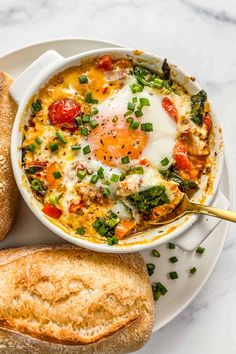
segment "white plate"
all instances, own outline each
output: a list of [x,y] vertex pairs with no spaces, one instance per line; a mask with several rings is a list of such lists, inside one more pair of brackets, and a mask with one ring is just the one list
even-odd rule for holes
[[[174,318],[190,303],[200,290],[211,273],[222,250],[228,229],[228,223],[223,221],[219,225],[204,243],[206,249],[205,253],[201,256],[196,255],[195,252],[186,252],[178,248],[172,250],[168,249],[166,243],[157,248],[161,254],[161,258],[156,258],[150,255],[150,251],[146,251],[142,252],[146,262],[156,263],[156,270],[154,274],[151,278],[152,282],[161,281],[168,289],[168,293],[160,298],[156,305],[156,313],[155,322],[153,330],[154,332],[162,327]],[[120,45],[101,41],[86,39],[63,39],[34,44],[17,50],[0,57],[0,69],[5,71],[14,77],[16,77],[33,61],[44,52],[49,49],[53,49],[57,51],[65,57],[73,55],[83,51],[108,47],[118,47]],[[33,244],[60,243],[66,242],[52,233],[47,229],[36,219],[22,200],[16,224],[7,239],[0,244],[0,248],[14,247]],[[227,198],[231,201],[231,183],[228,171],[227,163],[225,161],[224,172],[220,186],[220,188]],[[170,280],[167,274],[174,270],[178,272],[179,280]],[[179,263],[172,264],[168,261],[171,256],[178,256]],[[189,269],[194,266],[197,268],[197,272],[191,276],[189,274]],[[191,229],[188,236],[191,237]]]

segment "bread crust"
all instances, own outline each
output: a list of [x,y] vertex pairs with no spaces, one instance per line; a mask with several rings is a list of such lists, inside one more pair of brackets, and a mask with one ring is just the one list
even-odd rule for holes
[[13,225],[19,201],[19,193],[15,182],[11,165],[10,151],[11,133],[17,109],[15,102],[11,98],[8,91],[10,86],[12,83],[12,78],[5,73],[0,71],[0,130],[1,134],[0,157],[0,227],[0,241],[4,239],[9,233]]
[[152,330],[154,314],[154,308],[151,288],[144,261],[139,254],[110,254],[98,253],[71,245],[59,245],[55,246],[47,246],[29,247],[0,251],[0,286],[3,291],[0,294],[0,353],[84,353],[88,354],[97,353],[126,353],[134,351],[143,346],[148,339]]

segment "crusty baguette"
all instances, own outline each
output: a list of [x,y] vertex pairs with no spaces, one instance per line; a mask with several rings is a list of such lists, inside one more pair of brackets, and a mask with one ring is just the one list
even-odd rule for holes
[[0,353],[78,353],[100,353],[104,354],[133,352],[143,346],[150,336],[153,324],[154,309],[151,288],[144,261],[139,254],[110,254],[98,253],[69,245],[18,248],[0,251]]
[[10,152],[11,133],[17,107],[9,95],[8,91],[13,79],[3,72],[0,72],[0,134],[1,138],[0,151],[0,241],[6,237],[12,228],[19,200],[19,193],[15,182],[11,165]]

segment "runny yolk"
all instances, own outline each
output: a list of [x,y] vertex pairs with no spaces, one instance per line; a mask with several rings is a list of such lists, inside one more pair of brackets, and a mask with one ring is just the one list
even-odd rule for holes
[[130,160],[139,158],[145,147],[147,143],[148,138],[147,134],[139,129],[135,130],[129,129],[129,123],[126,122],[123,117],[119,117],[118,123],[113,123],[112,118],[107,118],[100,121],[100,125],[96,128],[92,130],[89,136],[89,141],[91,148],[92,152],[96,158],[104,163],[109,166],[118,166],[121,162],[120,158],[124,157],[129,156]]

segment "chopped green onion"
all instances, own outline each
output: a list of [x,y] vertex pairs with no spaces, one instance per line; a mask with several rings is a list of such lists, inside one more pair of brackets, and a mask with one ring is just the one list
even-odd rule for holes
[[81,75],[79,78],[80,83],[83,84],[88,83],[88,79],[86,75]]
[[58,200],[58,196],[54,194],[50,194],[52,195],[49,195],[49,200],[51,204],[55,206],[56,204],[57,206]]
[[89,123],[90,122],[90,118],[91,118],[89,114],[83,114],[82,119],[83,123]]
[[122,173],[120,177],[120,181],[123,181],[125,179],[126,175],[125,173]]
[[133,130],[137,130],[140,124],[139,122],[133,120],[133,121],[130,125],[129,129]]
[[90,123],[91,128],[94,129],[100,124],[95,120],[91,120]]
[[163,80],[158,78],[154,78],[153,82],[155,83],[155,87],[157,88],[161,88],[163,84],[164,81]]
[[97,175],[92,175],[91,180],[90,178],[90,182],[93,184],[96,184],[99,178],[99,176]]
[[162,295],[160,290],[154,290],[152,287],[153,297],[154,301],[157,301],[160,297]]
[[97,230],[98,233],[102,236],[103,236],[108,232],[108,228],[107,228],[103,225],[101,225]]
[[64,144],[68,143],[67,142],[67,141],[62,134],[58,131],[56,133],[57,138]]
[[138,118],[142,116],[143,116],[143,111],[142,113],[141,109],[139,109],[134,112],[136,117]]
[[168,292],[167,288],[160,282],[157,282],[157,287],[158,287],[160,291],[163,296]]
[[86,177],[87,171],[85,170],[78,170],[76,174],[77,176],[80,180],[84,179],[85,175]]
[[178,275],[177,272],[170,272],[169,275],[172,280],[177,279],[178,279]]
[[41,186],[41,183],[39,179],[33,179],[31,182],[31,188],[36,191],[38,191]]
[[174,256],[169,259],[171,263],[175,263],[178,262],[178,258],[175,256]]
[[205,248],[200,246],[196,249],[196,253],[199,254],[203,254],[205,250]]
[[81,117],[76,117],[75,119],[77,123],[78,126],[81,126],[83,124],[82,119]]
[[126,172],[126,175],[137,174],[144,174],[144,171],[143,166],[134,166],[130,167]]
[[83,150],[84,155],[89,154],[91,151],[90,146],[88,145],[84,147]]
[[37,99],[35,103],[34,101],[31,106],[34,114],[35,113],[36,113],[42,110],[42,107],[41,100]]
[[109,197],[110,193],[111,193],[109,187],[108,189],[107,187],[103,189],[103,196],[107,198]]
[[111,179],[109,179],[113,182],[118,182],[119,180],[119,175],[115,174],[112,174]]
[[51,145],[50,143],[50,148],[51,152],[54,152],[58,150],[58,145],[56,143],[52,143]]
[[117,218],[110,218],[107,223],[110,228],[111,226],[111,228],[118,224],[119,222],[119,218],[115,217]]
[[150,277],[154,272],[155,268],[155,265],[151,263],[147,263],[149,264],[146,264],[148,273]]
[[126,117],[133,113],[133,112],[129,110],[130,111],[127,111],[124,115],[124,117]]
[[85,97],[85,102],[95,104],[99,103],[98,102],[98,100],[93,98],[92,96],[92,92],[87,92],[86,96]]
[[114,236],[110,237],[107,237],[107,241],[108,245],[112,246],[113,245],[118,244],[118,239]]
[[93,107],[92,112],[91,110],[91,115],[95,115],[100,111],[96,108],[98,107]]
[[169,159],[166,157],[161,160],[161,165],[163,166],[167,166],[169,163]]
[[88,136],[88,129],[83,127],[80,129],[80,134],[84,136]]
[[34,152],[36,148],[35,144],[31,143],[33,144],[28,145],[27,150],[32,151],[30,152]]
[[130,85],[130,87],[133,93],[142,92],[143,90],[143,86],[141,84],[137,83]]
[[171,249],[175,249],[175,244],[174,244],[170,242],[168,244],[168,248]]
[[133,97],[132,100],[133,103],[137,103],[138,100],[137,97]]
[[152,132],[153,131],[153,127],[152,123],[142,123],[141,126],[141,130],[147,132]]
[[115,115],[112,120],[115,124],[118,120],[118,117],[119,116]]
[[130,160],[128,156],[124,157],[122,157],[121,160],[122,164],[126,164],[130,163]]
[[85,228],[84,227],[81,227],[77,228],[76,232],[80,235],[84,235],[85,233]]
[[126,122],[131,123],[132,123],[134,119],[132,117],[128,117],[126,120]]
[[198,268],[194,267],[190,269],[190,273],[193,274],[198,270],[196,269]]
[[139,99],[140,103],[140,106],[150,106],[150,103],[148,99],[146,98],[141,98]]
[[36,137],[35,140],[37,144],[41,144],[43,141],[40,137]]
[[60,172],[61,171],[54,171],[53,174],[54,178],[57,179],[61,178],[62,176]]
[[73,145],[71,146],[71,150],[75,151],[76,150],[80,150],[81,149],[81,145],[79,144],[77,145]]
[[104,168],[100,167],[97,172],[97,176],[98,175],[100,179],[104,179]]
[[152,250],[152,254],[154,257],[158,257],[159,259],[160,255],[160,254],[158,250],[154,249]]
[[135,106],[134,103],[130,102],[129,101],[127,107],[128,111],[134,111],[135,110]]

